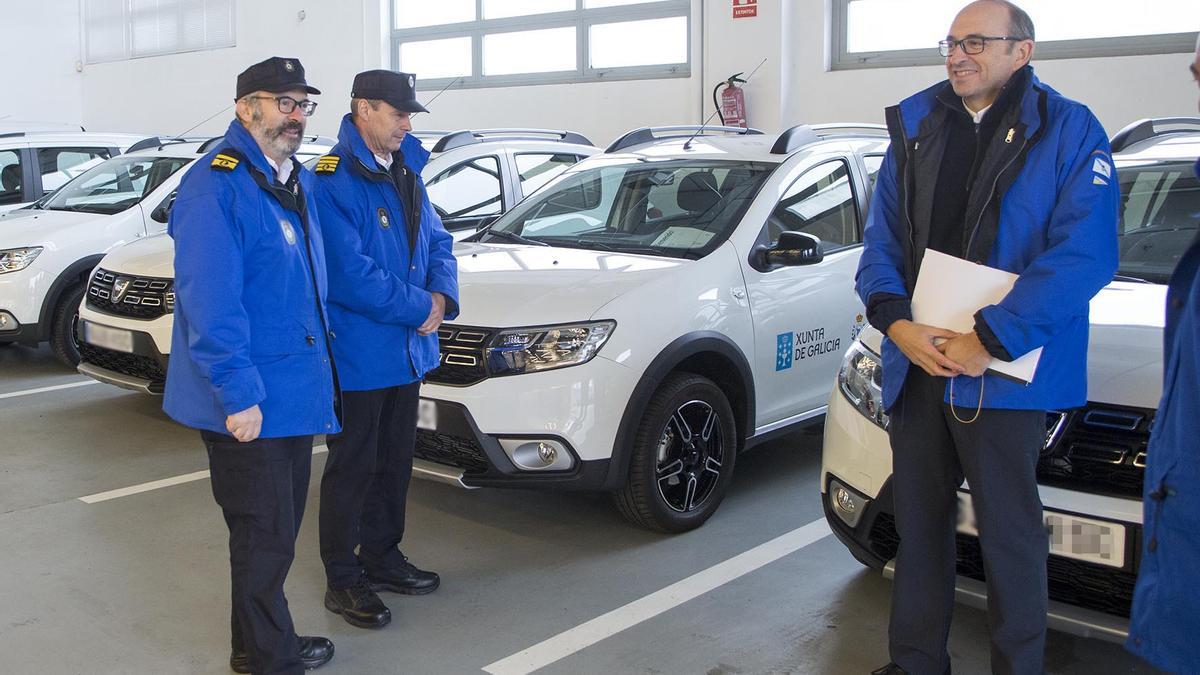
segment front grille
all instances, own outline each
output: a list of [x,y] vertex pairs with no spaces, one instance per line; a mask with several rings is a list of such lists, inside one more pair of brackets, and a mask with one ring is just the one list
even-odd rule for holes
[[98,267],[89,281],[87,293],[87,303],[90,308],[115,315],[143,319],[153,319],[173,312],[175,298],[172,279],[119,274]]
[[430,461],[463,469],[467,473],[485,473],[489,466],[483,449],[476,441],[417,429],[414,456]]
[[1066,413],[1051,413],[1051,418],[1061,415],[1065,417],[1056,438],[1051,435],[1038,463],[1038,483],[1091,493],[1141,499],[1147,448],[1154,415],[1154,410],[1102,404],[1089,404],[1084,408]]
[[[1121,617],[1129,617],[1136,573],[1110,567],[1057,556],[1050,556],[1047,562],[1048,596],[1052,600]],[[957,556],[957,574],[986,582],[980,546],[977,537],[959,534],[956,536]],[[884,560],[893,559],[899,546],[899,537],[896,531],[894,516],[882,512],[877,517],[869,535],[869,544],[872,550]],[[1141,529],[1131,525],[1127,537],[1140,541]]]
[[154,393],[162,393],[166,377],[166,372],[156,359],[145,356],[114,351],[96,346],[88,343],[81,343],[79,349],[82,361],[111,371],[150,381],[149,389]]
[[453,386],[468,386],[486,379],[488,375],[485,360],[485,349],[495,332],[484,328],[444,324],[438,329],[440,358],[438,367],[428,373],[425,378],[427,382]]

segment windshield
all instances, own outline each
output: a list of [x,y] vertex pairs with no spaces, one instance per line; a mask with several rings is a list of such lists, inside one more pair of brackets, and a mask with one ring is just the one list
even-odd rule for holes
[[1198,219],[1200,215],[1200,184],[1190,163],[1171,161],[1140,165],[1126,165],[1118,168],[1121,190],[1121,208],[1118,228],[1120,259],[1118,274],[1158,283],[1166,283],[1183,254],[1196,235]]
[[700,258],[712,251],[730,235],[766,177],[778,165],[764,162],[707,161],[689,159],[602,165],[567,174],[529,198],[480,236],[481,241],[508,243],[530,243],[564,247],[636,253],[682,258]]
[[52,210],[76,211],[100,214],[116,214],[140,202],[173,174],[191,162],[194,158],[182,157],[139,157],[123,156],[106,161],[78,176],[62,187],[49,198],[40,204],[41,208]]

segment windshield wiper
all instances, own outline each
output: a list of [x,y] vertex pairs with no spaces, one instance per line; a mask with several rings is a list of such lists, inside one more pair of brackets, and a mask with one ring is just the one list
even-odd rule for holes
[[550,246],[545,242],[531,239],[515,233],[507,231],[490,228],[485,231],[486,235],[516,243],[541,246]]

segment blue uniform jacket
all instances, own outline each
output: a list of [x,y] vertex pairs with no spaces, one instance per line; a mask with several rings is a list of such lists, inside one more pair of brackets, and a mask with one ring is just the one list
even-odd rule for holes
[[415,135],[408,134],[393,159],[414,173],[415,193],[410,207],[420,215],[416,241],[409,242],[409,222],[411,218],[389,173],[380,167],[348,115],[342,120],[338,144],[317,164],[317,203],[325,233],[325,245],[329,268],[329,306],[331,326],[337,335],[334,350],[343,389],[355,391],[371,390],[416,382],[439,364],[438,336],[420,336],[415,329],[426,321],[432,306],[431,292],[441,292],[446,298],[446,321],[458,315],[457,264],[452,252],[453,241],[430,203],[419,174],[430,156]]
[[[1196,571],[1200,566],[1200,404],[1200,234],[1177,264],[1168,288],[1164,345],[1164,386],[1149,446],[1144,480],[1143,553],[1133,602],[1128,648],[1161,669],[1181,673],[1200,673],[1200,653],[1195,642],[1200,635],[1200,593],[1196,586]],[[1200,160],[1195,169],[1200,177]]]
[[[175,305],[172,344],[163,408],[175,420],[190,427],[226,433],[225,417],[259,404],[263,417],[261,438],[288,437],[340,431],[335,412],[336,389],[326,341],[324,309],[326,290],[324,254],[315,206],[312,173],[296,164],[307,205],[308,232],[298,212],[286,209],[276,197],[256,183],[251,171],[277,185],[276,174],[246,128],[234,119],[219,147],[194,163],[181,182],[170,216],[169,232],[175,242]],[[228,148],[241,158],[221,152]]]
[[[1044,348],[1032,383],[1026,384],[988,374],[983,378],[959,377],[954,380],[955,405],[976,407],[983,387],[983,407],[1034,410],[1072,407],[1085,403],[1089,300],[1112,279],[1118,264],[1116,233],[1119,190],[1106,133],[1089,110],[1039,82],[1029,67],[1022,94],[1014,106],[1012,127],[1003,124],[989,152],[1013,153],[994,178],[985,176],[992,191],[976,208],[981,221],[993,223],[986,237],[989,245],[971,250],[971,259],[1020,275],[1013,289],[1001,302],[981,309],[981,316],[1010,356],[1017,358],[1038,347]],[[941,160],[918,154],[936,130],[921,124],[941,103],[935,97],[945,81],[907,99],[888,111],[892,142],[877,181],[864,233],[864,246],[856,278],[856,290],[865,304],[876,293],[910,297],[923,247],[914,243],[914,221],[911,193],[914,180],[936,181],[936,175],[911,175]],[[882,353],[884,406],[890,409],[897,398],[911,363],[886,336]],[[1015,175],[1004,172],[1015,165],[1021,167]]]

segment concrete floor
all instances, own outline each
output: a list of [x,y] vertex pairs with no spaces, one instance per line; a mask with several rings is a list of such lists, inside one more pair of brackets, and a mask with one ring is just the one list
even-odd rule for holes
[[[206,479],[89,505],[77,497],[207,469],[204,452],[195,433],[172,424],[159,411],[160,400],[96,384],[0,399],[0,671],[7,673],[228,673],[227,534]],[[669,538],[627,526],[603,495],[486,490],[469,492],[418,480],[411,489],[405,551],[417,564],[442,574],[443,588],[425,597],[383,596],[395,615],[391,626],[374,632],[353,628],[321,606],[324,587],[316,534],[317,487],[325,455],[315,455],[308,510],[286,590],[300,632],[327,636],[336,643],[336,657],[322,673],[479,673],[484,667],[821,518],[818,487],[820,436],[796,433],[741,457],[732,490],[716,515],[701,530]],[[855,562],[831,535],[553,663],[539,673],[867,673],[887,661],[886,632],[890,583]],[[1049,673],[1152,673],[1119,646],[1052,632],[1048,639],[1047,667]],[[86,381],[56,363],[46,348],[0,347],[0,394]],[[988,673],[986,618],[981,611],[958,607],[949,645],[956,673]]]

